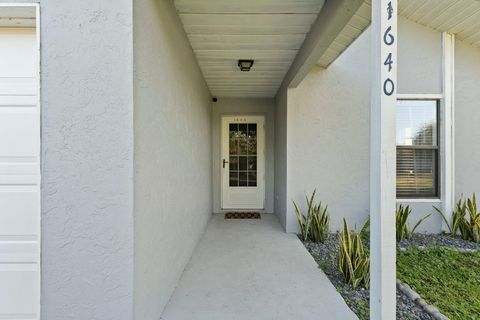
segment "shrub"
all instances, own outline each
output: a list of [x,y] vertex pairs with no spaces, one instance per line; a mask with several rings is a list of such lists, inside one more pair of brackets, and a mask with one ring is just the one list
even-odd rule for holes
[[369,215],[367,219],[364,223],[360,231],[360,235],[361,239],[365,244],[369,245],[370,239],[370,217]]
[[432,214],[429,214],[418,220],[411,231],[409,228],[408,219],[412,211],[408,205],[406,206],[400,205],[396,211],[396,238],[397,242],[402,241],[405,237],[410,238],[411,236],[420,224]]
[[434,208],[442,217],[449,230],[449,233],[453,236],[460,234],[462,239],[480,243],[480,214],[477,210],[476,199],[475,193],[474,192],[472,198],[463,199],[459,199],[452,214],[451,223],[448,222],[444,213],[439,208],[435,207]]
[[322,207],[322,203],[315,204],[314,201],[316,191],[315,189],[309,199],[306,195],[307,211],[307,215],[304,215],[299,209],[296,203],[293,201],[295,208],[296,217],[300,227],[302,239],[305,241],[310,240],[314,242],[324,242],[328,235],[329,231],[330,218],[327,210],[327,206]]
[[343,230],[339,235],[339,242],[340,246],[338,259],[339,269],[343,276],[345,282],[351,284],[355,288],[362,284],[368,289],[370,282],[370,259],[368,251],[364,248],[361,236],[361,232],[354,231],[350,232],[346,220],[344,219],[344,225]]

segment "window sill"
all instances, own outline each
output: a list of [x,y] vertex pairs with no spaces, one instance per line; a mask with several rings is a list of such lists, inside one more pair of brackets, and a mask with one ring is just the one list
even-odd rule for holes
[[441,199],[437,198],[400,198],[395,201],[398,203],[441,203],[442,201]]

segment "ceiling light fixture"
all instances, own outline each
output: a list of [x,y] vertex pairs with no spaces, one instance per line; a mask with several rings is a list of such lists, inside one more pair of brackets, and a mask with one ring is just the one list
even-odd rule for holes
[[238,65],[241,71],[247,72],[250,71],[251,67],[253,66],[254,60],[239,60],[238,63]]

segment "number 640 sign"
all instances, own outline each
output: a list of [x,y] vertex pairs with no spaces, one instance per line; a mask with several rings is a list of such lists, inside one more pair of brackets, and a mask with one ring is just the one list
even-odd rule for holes
[[[386,46],[390,47],[394,44],[396,40],[392,32],[392,25],[387,24],[383,37],[383,42]],[[391,78],[387,77],[383,83],[383,91],[385,95],[390,96],[394,93],[395,89],[395,84]],[[394,62],[393,59],[393,55],[390,50],[387,55],[383,64],[387,69],[389,74],[392,70]],[[387,5],[387,9],[385,13],[387,16],[387,21],[390,21],[395,13],[391,0]]]

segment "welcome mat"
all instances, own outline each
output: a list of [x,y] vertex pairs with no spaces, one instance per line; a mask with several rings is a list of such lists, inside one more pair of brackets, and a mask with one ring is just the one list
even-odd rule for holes
[[229,212],[225,213],[225,219],[261,219],[261,216],[259,212]]

